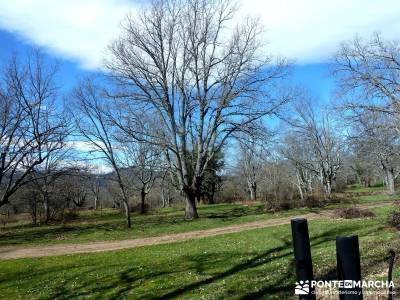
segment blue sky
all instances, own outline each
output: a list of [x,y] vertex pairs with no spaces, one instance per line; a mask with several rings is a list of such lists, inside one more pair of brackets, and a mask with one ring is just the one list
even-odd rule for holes
[[[305,86],[317,101],[323,104],[329,104],[335,84],[329,74],[329,61],[341,42],[353,38],[357,35],[363,38],[369,38],[373,32],[380,32],[383,37],[389,39],[398,39],[400,30],[400,0],[340,0],[332,1],[310,0],[238,0],[239,5],[237,16],[232,22],[240,22],[240,19],[247,16],[259,18],[265,29],[266,53],[286,58],[293,62],[292,84]],[[4,0],[0,0],[0,65],[15,52],[22,56],[35,48],[39,48],[52,60],[56,60],[59,64],[58,80],[64,92],[68,93],[74,86],[79,78],[94,72],[101,72],[102,62],[107,53],[107,45],[120,34],[122,20],[128,13],[134,17],[140,7],[148,4],[147,0]],[[85,152],[88,145],[83,143],[75,146]]]
[[61,86],[64,92],[69,92],[75,85],[79,77],[92,72],[92,71],[83,69],[75,62],[70,59],[66,59],[55,54],[43,47],[41,47],[33,43],[30,43],[20,37],[16,34],[0,29],[0,62],[5,62],[14,54],[21,58],[26,54],[28,54],[34,49],[40,48],[49,60],[57,62],[60,68],[57,77],[57,81],[63,86]]
[[[63,56],[55,53],[43,46],[40,46],[23,38],[17,34],[0,29],[0,61],[4,62],[15,53],[20,56],[22,56],[39,47],[49,59],[56,61],[59,65],[58,80],[62,85],[63,91],[67,93],[71,90],[80,78],[95,72],[96,70],[85,68],[75,59]],[[322,102],[328,102],[333,88],[333,82],[328,73],[329,67],[328,63],[293,64],[293,71],[291,81],[295,84],[299,84],[306,87]]]
[[[238,22],[242,18],[248,16],[259,18],[265,29],[266,53],[285,57],[295,62],[292,81],[307,87],[317,99],[324,103],[329,101],[333,87],[332,79],[328,75],[328,62],[341,41],[352,39],[356,34],[367,39],[373,32],[380,32],[384,38],[397,39],[400,31],[400,1],[396,0],[341,0],[331,1],[309,0],[238,0],[239,8],[234,22]],[[0,57],[2,61],[14,51],[21,53],[28,51],[33,47],[40,47],[50,58],[58,60],[60,67],[59,79],[65,90],[71,89],[78,78],[90,72],[99,72],[106,53],[107,44],[120,33],[120,23],[128,13],[134,17],[138,9],[148,3],[144,0],[56,0],[0,0]]]

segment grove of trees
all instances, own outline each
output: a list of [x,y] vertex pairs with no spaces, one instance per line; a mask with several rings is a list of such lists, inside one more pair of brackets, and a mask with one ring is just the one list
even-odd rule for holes
[[[293,206],[316,205],[334,198],[348,184],[383,185],[391,195],[396,193],[396,180],[400,173],[400,47],[398,42],[385,40],[380,34],[373,34],[370,39],[355,38],[340,45],[331,62],[331,75],[337,85],[331,100],[319,99],[303,88],[291,85],[291,65],[287,60],[269,55],[261,24],[256,19],[246,18],[236,24],[236,8],[230,1],[198,0],[155,0],[134,17],[129,14],[122,23],[122,33],[109,45],[102,74],[81,79],[72,91],[61,91],[57,75],[58,67],[38,50],[27,57],[14,56],[1,66],[0,87],[0,211],[29,212],[34,224],[67,220],[77,209],[113,207],[121,210],[129,228],[133,212],[144,214],[150,208],[184,204],[186,220],[198,218],[197,204],[236,201],[264,201],[267,209],[281,209]],[[93,167],[101,165],[106,171],[100,172]],[[76,145],[85,145],[84,151]]]

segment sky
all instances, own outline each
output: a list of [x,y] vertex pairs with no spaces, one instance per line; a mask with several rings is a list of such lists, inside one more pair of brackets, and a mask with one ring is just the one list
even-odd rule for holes
[[[319,102],[329,103],[335,84],[329,74],[329,61],[341,42],[351,39],[357,35],[367,39],[373,32],[380,32],[383,37],[389,39],[398,39],[400,30],[400,0],[325,0],[239,0],[236,21],[248,16],[259,18],[265,29],[264,37],[267,42],[265,49],[266,53],[287,58],[293,62],[293,70],[292,83],[305,86]],[[101,72],[107,46],[120,32],[121,21],[128,14],[134,16],[140,7],[148,5],[147,0],[38,0],[0,0],[0,64],[5,61],[14,53],[24,54],[39,47],[49,58],[57,61],[60,67],[58,77],[64,91],[69,92],[80,78],[92,73]]]
[[[266,52],[288,58],[295,63],[292,81],[307,86],[321,101],[327,101],[331,94],[333,84],[328,75],[328,63],[340,42],[353,38],[356,34],[367,38],[374,32],[380,32],[385,38],[396,39],[400,30],[400,0],[341,0],[331,1],[309,0],[239,0],[238,5],[237,21],[248,16],[259,18],[265,29]],[[129,12],[134,16],[137,9],[148,4],[145,0],[34,0],[0,0],[0,57],[2,61],[14,52],[19,53],[40,47],[49,57],[57,60],[60,64],[60,78],[65,89],[71,88],[79,77],[91,72],[98,72],[101,68],[107,45],[120,33],[120,23]]]

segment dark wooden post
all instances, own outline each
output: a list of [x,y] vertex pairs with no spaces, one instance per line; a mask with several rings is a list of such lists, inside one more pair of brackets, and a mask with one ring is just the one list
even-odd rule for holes
[[313,273],[311,253],[309,237],[307,219],[297,218],[299,219],[292,219],[291,221],[292,235],[294,254],[296,269],[296,280],[298,283],[302,282],[304,283],[308,281],[309,291],[308,295],[299,295],[299,299],[316,299],[315,294],[314,288],[311,288],[311,280],[313,280]]
[[[337,263],[337,270],[338,280],[344,281],[349,280],[355,282],[361,281],[361,271],[360,262],[359,245],[358,236],[353,236],[345,237],[338,236],[336,239]],[[359,300],[363,299],[362,292],[362,287],[356,287],[344,287],[339,289],[340,294],[339,296],[340,300]]]
[[[389,250],[389,252],[390,257],[389,260],[388,279],[389,285],[392,280],[392,277],[393,267],[396,255],[394,250],[393,249]],[[392,295],[393,289],[394,288],[390,285],[388,291],[388,300],[392,300],[393,298],[393,293]]]

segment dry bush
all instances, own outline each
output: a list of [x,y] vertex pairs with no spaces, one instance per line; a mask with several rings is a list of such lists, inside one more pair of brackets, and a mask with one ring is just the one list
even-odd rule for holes
[[287,197],[283,197],[282,195],[277,196],[276,194],[266,194],[265,197],[265,207],[267,211],[270,211],[274,212],[282,210],[287,210],[296,207],[296,205],[295,201],[291,198]]
[[305,196],[303,201],[305,206],[309,208],[322,207],[324,206],[324,201],[320,200],[324,198],[317,194],[313,194],[311,195],[307,195]]
[[12,214],[0,214],[0,225],[4,227],[8,224],[13,223],[19,222],[18,221],[18,219],[16,215]]
[[74,221],[78,219],[79,219],[79,215],[77,210],[75,209],[67,209],[61,216],[60,214],[60,219],[56,220],[57,221],[63,221],[61,222],[66,223]]
[[398,208],[390,213],[388,217],[388,221],[389,225],[398,229],[400,229],[400,211]]
[[[130,212],[135,213],[133,212],[139,213],[141,210],[141,203],[136,203],[132,205],[130,205]],[[145,203],[144,207],[144,211],[147,212],[151,210],[151,208],[149,204],[147,203]]]
[[354,207],[352,208],[340,208],[335,210],[334,212],[334,216],[338,218],[350,219],[357,218],[370,218],[375,217],[374,213],[367,209],[362,209]]

